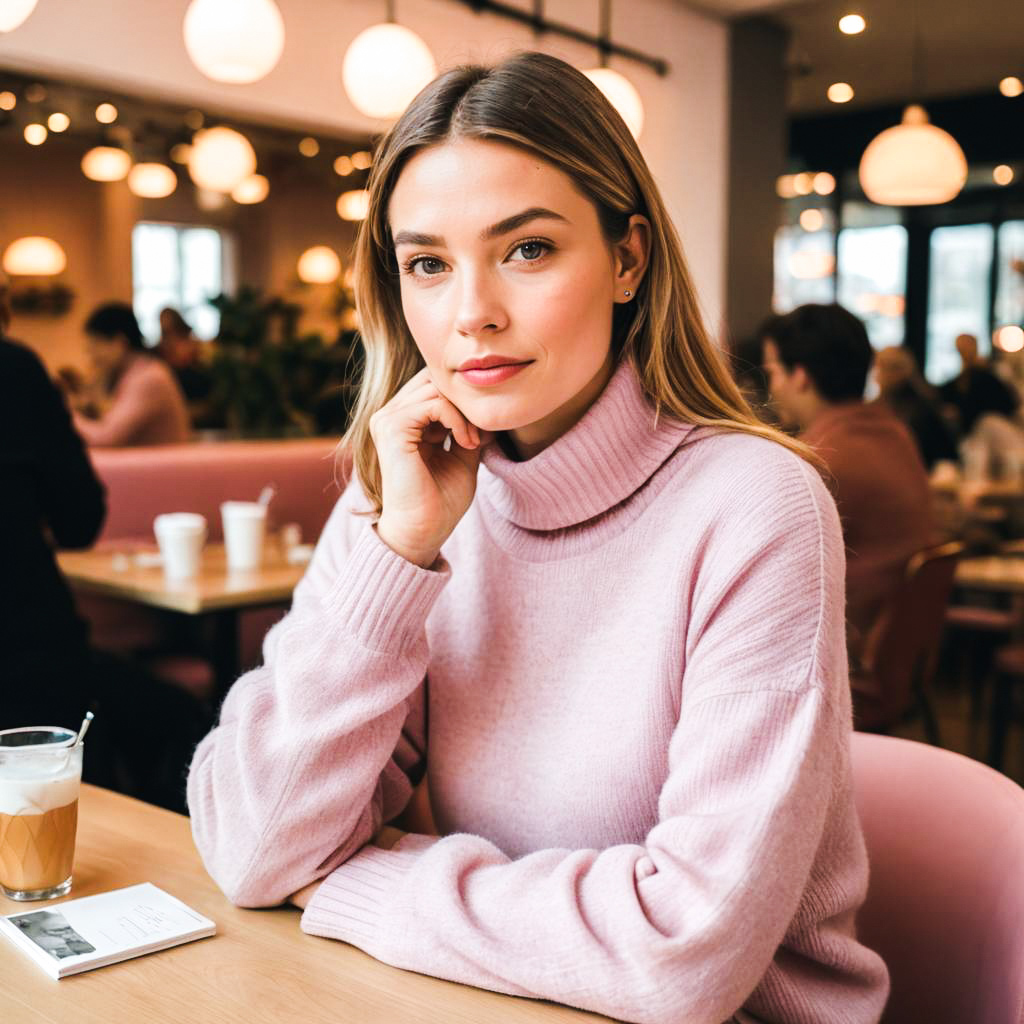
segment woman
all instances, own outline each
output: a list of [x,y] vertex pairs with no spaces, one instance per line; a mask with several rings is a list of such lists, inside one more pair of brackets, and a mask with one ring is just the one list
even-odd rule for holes
[[73,416],[75,427],[89,446],[118,447],[183,443],[190,439],[189,419],[184,397],[173,375],[164,363],[146,352],[142,334],[132,308],[125,303],[108,303],[95,309],[85,324],[90,359],[97,377],[110,397],[107,408],[95,419],[77,410]]
[[[852,933],[868,870],[852,798],[849,757],[850,706],[843,635],[843,547],[835,506],[801,446],[753,420],[704,332],[678,240],[640,153],[620,118],[585,77],[553,57],[525,53],[492,68],[450,70],[420,94],[378,148],[358,250],[358,300],[367,355],[361,395],[348,438],[357,472],[327,526],[289,614],[267,637],[264,662],[230,691],[218,727],[199,745],[188,782],[194,834],[208,869],[233,902],[253,906],[297,902],[306,932],[346,940],[393,965],[509,993],[552,999],[633,1021],[821,1021],[875,1022],[886,998],[886,968]],[[407,833],[390,827],[419,783],[430,810],[406,816]]]

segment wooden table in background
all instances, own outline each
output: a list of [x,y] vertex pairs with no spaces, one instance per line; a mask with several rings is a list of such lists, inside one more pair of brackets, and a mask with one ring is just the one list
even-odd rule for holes
[[293,564],[286,560],[275,537],[265,544],[263,564],[258,570],[228,572],[224,544],[209,544],[204,548],[199,574],[193,580],[168,582],[161,566],[140,567],[133,558],[139,550],[101,549],[59,552],[57,559],[60,568],[73,589],[192,616],[211,616],[214,628],[214,647],[212,658],[219,689],[223,693],[240,674],[238,615],[243,610],[287,604],[307,565]]
[[[306,935],[299,929],[299,911],[290,907],[246,911],[230,905],[207,875],[192,842],[188,818],[104,790],[82,786],[72,899],[147,881],[154,883],[217,923],[217,936],[56,981],[0,938],[0,1020],[7,1024],[350,1024],[578,1024],[608,1019],[553,1004],[504,996],[392,968],[343,943]],[[18,904],[0,896],[0,914],[58,907],[63,900]]]

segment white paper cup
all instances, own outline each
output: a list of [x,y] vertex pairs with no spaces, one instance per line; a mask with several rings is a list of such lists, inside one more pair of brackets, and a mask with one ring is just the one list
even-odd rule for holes
[[194,513],[165,513],[157,516],[154,521],[154,530],[163,560],[164,571],[168,580],[187,580],[196,576],[200,565],[201,554],[207,535],[207,523],[202,515]]
[[255,502],[229,501],[221,504],[223,531],[229,571],[245,571],[257,569],[262,563],[263,546],[267,510],[265,506]]

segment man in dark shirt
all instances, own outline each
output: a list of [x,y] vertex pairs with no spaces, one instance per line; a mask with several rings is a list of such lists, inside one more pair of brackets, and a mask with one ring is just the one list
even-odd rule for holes
[[983,415],[993,413],[1008,418],[1015,414],[1020,404],[1019,396],[990,369],[979,354],[977,338],[969,334],[960,334],[955,341],[962,363],[961,373],[938,389],[943,402],[952,407],[958,415],[960,432],[964,435],[968,435]]

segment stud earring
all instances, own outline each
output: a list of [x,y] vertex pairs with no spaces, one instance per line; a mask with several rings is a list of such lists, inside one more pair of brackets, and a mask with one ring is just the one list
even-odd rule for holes
[[624,296],[628,298],[632,296],[632,292],[628,289],[627,288],[624,292]]

